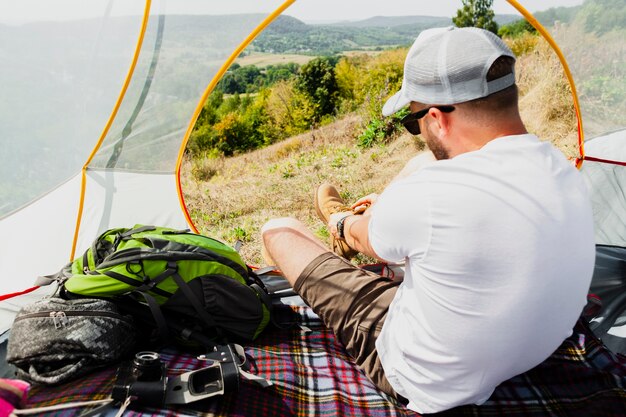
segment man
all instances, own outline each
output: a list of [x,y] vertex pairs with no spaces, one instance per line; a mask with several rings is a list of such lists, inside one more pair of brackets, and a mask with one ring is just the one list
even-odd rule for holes
[[354,249],[384,261],[405,262],[405,274],[402,284],[362,271],[327,249],[298,220],[286,218],[269,221],[262,230],[266,250],[296,290],[334,332],[369,378],[383,391],[407,403],[409,409],[429,414],[465,404],[480,404],[487,400],[498,384],[541,363],[568,337],[586,302],[595,256],[591,208],[582,179],[574,167],[552,146],[527,133],[519,115],[514,72],[514,55],[499,38],[487,31],[475,28],[426,30],[420,34],[406,57],[402,89],[387,101],[382,111],[387,116],[409,105],[411,113],[402,121],[411,133],[423,136],[437,160],[391,183],[380,196],[371,195],[356,202],[353,206],[371,206],[363,215],[355,215],[345,207],[334,187],[326,185],[317,190],[316,205],[332,234],[334,251],[344,255]]

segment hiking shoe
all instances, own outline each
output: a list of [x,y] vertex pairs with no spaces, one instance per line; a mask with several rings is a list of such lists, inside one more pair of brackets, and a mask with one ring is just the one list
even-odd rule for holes
[[[316,191],[314,197],[314,204],[316,212],[321,221],[327,225],[329,219],[332,214],[341,212],[352,211],[350,207],[346,205],[335,187],[326,183],[319,186]],[[331,248],[334,253],[345,258],[349,259],[355,256],[358,252],[351,248],[344,240],[338,239],[331,235]]]

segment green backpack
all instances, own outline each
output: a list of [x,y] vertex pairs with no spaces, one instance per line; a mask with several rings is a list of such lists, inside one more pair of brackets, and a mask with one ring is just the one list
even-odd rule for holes
[[204,345],[213,345],[227,340],[240,341],[250,341],[256,338],[270,322],[271,301],[262,282],[244,262],[236,250],[217,240],[198,234],[162,227],[136,225],[133,229],[121,228],[108,230],[96,239],[87,251],[54,276],[54,280],[61,282],[61,295],[67,298],[86,297],[106,298],[115,301],[121,309],[155,324],[164,339],[173,333],[179,339],[189,340]]

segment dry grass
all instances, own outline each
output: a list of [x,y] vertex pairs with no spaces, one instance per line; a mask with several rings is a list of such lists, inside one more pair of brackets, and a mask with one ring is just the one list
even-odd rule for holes
[[614,31],[601,34],[585,32],[581,23],[570,25],[557,25],[553,30],[554,36],[559,45],[566,53],[569,65],[574,75],[584,117],[586,139],[624,127],[626,107],[626,49],[624,39],[624,31]]
[[[322,240],[328,237],[325,227],[317,218],[312,204],[314,190],[322,181],[336,184],[345,200],[350,201],[372,192],[380,192],[410,158],[420,151],[421,142],[407,134],[400,135],[392,143],[363,150],[355,145],[355,139],[363,125],[358,115],[352,114],[334,123],[248,154],[226,159],[207,158],[184,162],[182,173],[183,188],[186,202],[193,220],[200,232],[220,239],[232,245],[238,240],[243,241],[242,254],[245,260],[252,265],[263,264],[260,254],[260,228],[267,220],[277,217],[292,216],[304,221]],[[570,92],[557,59],[548,46],[540,42],[535,50],[519,59],[518,74],[520,89],[523,95],[520,103],[522,115],[530,131],[558,145],[569,157],[576,154],[576,122]]]
[[562,150],[566,156],[572,158],[578,156],[578,145],[577,122],[570,85],[565,76],[563,68],[558,58],[546,41],[536,36],[537,43],[534,49],[518,58],[517,69],[518,84],[521,96],[520,103],[520,113],[528,130],[544,140],[549,140]]
[[[302,220],[323,239],[328,236],[322,223],[316,216],[313,206],[313,192],[321,182],[329,182],[336,185],[345,199],[349,201],[372,192],[380,191],[418,150],[422,144],[408,134],[400,136],[388,145],[364,150],[356,147],[354,137],[360,126],[359,116],[351,115],[337,122],[248,154],[238,156],[224,160],[184,161],[182,177],[186,203],[196,226],[203,233],[233,244],[239,239],[244,243],[241,252],[245,260],[252,264],[261,264],[260,249],[260,228],[267,220],[277,217],[292,216]],[[207,181],[198,180],[193,174],[193,165],[206,164],[219,171]]]

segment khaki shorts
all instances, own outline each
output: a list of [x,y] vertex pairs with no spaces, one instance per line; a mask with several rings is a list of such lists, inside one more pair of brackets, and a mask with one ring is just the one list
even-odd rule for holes
[[396,394],[386,378],[375,347],[375,342],[381,331],[390,304],[396,293],[399,282],[356,267],[347,260],[329,252],[321,255],[312,261],[305,269],[295,283],[294,289],[332,331],[367,376],[380,390],[402,401],[405,400]]

